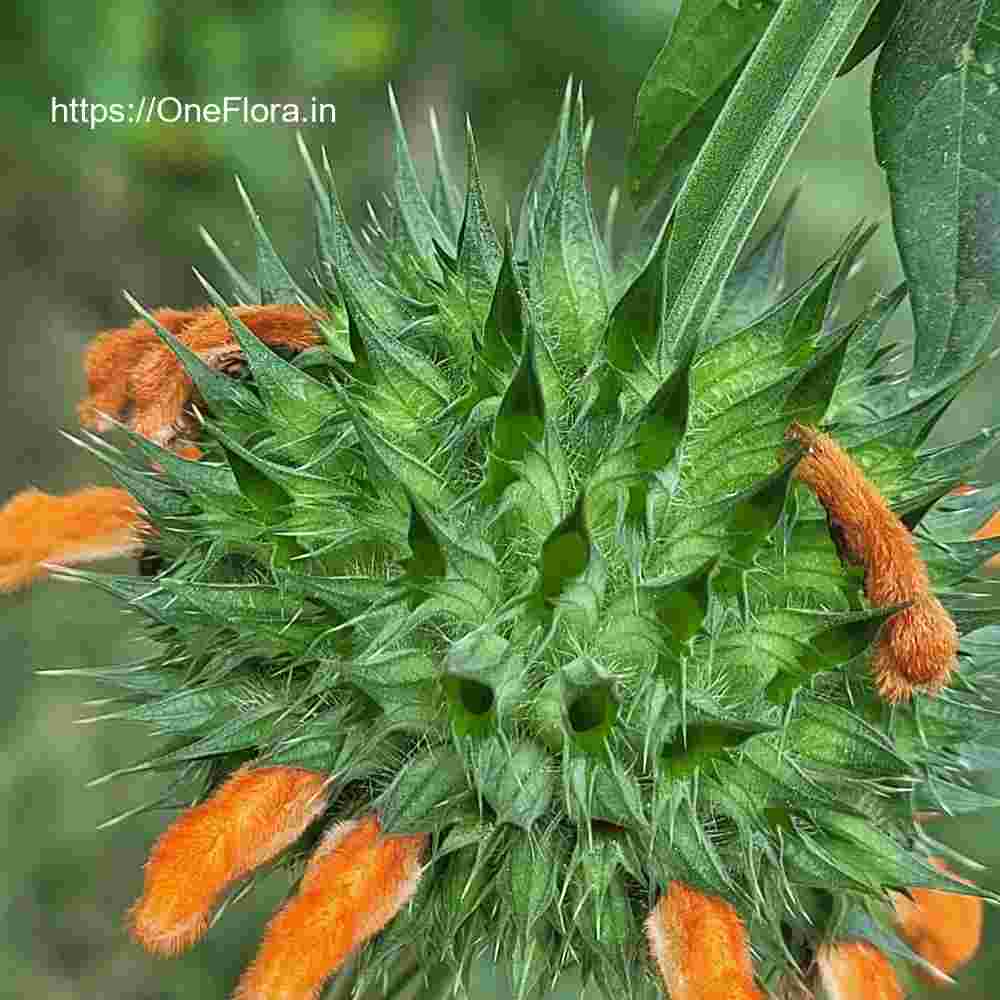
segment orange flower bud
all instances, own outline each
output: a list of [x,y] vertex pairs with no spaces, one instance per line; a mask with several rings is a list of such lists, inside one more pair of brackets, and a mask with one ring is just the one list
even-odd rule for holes
[[354,951],[385,926],[413,895],[420,877],[420,858],[426,844],[427,836],[382,836],[377,816],[373,815],[338,825],[329,831],[309,862],[297,894],[272,918],[257,956],[240,981],[234,997],[241,1000],[317,1000],[324,983]]
[[9,500],[0,510],[0,592],[11,591],[32,583],[46,574],[45,563],[73,564],[137,553],[142,548],[141,533],[145,526],[138,503],[123,489],[104,487],[92,487],[64,496],[52,496],[36,490],[22,491]]
[[954,622],[932,592],[927,570],[909,531],[851,457],[829,436],[798,423],[791,425],[787,435],[809,449],[796,468],[796,477],[811,489],[825,509],[842,556],[865,567],[865,595],[877,607],[910,602],[910,606],[888,619],[881,632],[871,664],[882,696],[892,702],[908,699],[915,690],[934,692],[945,686],[957,662],[958,636]]
[[[983,901],[979,897],[920,888],[910,889],[910,898],[894,893],[897,930],[915,952],[939,969],[942,975],[937,976],[924,969],[919,970],[921,975],[931,983],[945,981],[952,973],[972,959],[979,947],[983,923]],[[951,874],[947,866],[939,859],[930,859],[938,869]]]
[[[124,330],[112,330],[99,335],[89,347],[85,362],[90,394],[79,407],[81,422],[95,429],[104,431],[111,425],[105,415],[121,420],[128,416],[131,428],[138,433],[167,447],[181,431],[192,430],[183,412],[194,391],[191,380],[175,355],[159,340],[148,323],[140,319]],[[241,362],[242,353],[219,309],[180,310],[154,310],[153,316],[208,365],[222,372]],[[234,313],[263,343],[299,351],[321,342],[315,330],[315,317],[298,305],[236,306]]]
[[327,802],[323,775],[309,770],[282,766],[256,767],[249,764],[236,772],[205,801],[185,811],[157,840],[146,863],[143,894],[130,911],[130,929],[134,938],[152,953],[176,954],[190,946],[203,934],[216,899],[228,885],[268,861],[292,844],[324,809]]
[[745,927],[734,908],[723,899],[703,894],[681,882],[673,881],[657,903],[646,922],[646,929],[652,957],[657,965],[671,1000],[762,1000],[763,995],[755,986]]
[[[109,417],[122,421],[130,404],[128,378],[130,371],[148,351],[160,343],[152,328],[145,320],[137,319],[127,328],[107,330],[97,335],[90,344],[85,355],[84,368],[90,394],[78,406],[79,420],[84,426],[103,432],[111,428]],[[175,337],[198,314],[194,311],[185,311],[163,308],[152,311],[153,317]]]
[[869,943],[860,940],[823,946],[817,956],[820,979],[831,1000],[904,1000],[904,993],[891,964],[882,952]]

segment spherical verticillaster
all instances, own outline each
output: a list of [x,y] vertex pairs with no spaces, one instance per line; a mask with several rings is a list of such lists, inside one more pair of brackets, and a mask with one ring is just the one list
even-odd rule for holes
[[[993,717],[984,710],[998,638],[950,595],[996,548],[966,541],[991,513],[992,492],[951,495],[993,442],[984,438],[929,452],[920,447],[941,403],[886,390],[879,336],[902,294],[880,299],[846,324],[833,322],[844,283],[871,231],[857,230],[800,288],[783,292],[784,218],[737,266],[698,342],[676,342],[667,320],[663,228],[614,259],[595,223],[585,180],[583,102],[568,95],[556,131],[525,200],[517,231],[497,236],[486,210],[470,131],[465,206],[441,161],[430,200],[420,191],[397,116],[397,180],[388,218],[369,224],[366,253],[346,224],[328,166],[303,155],[314,197],[319,261],[307,284],[290,276],[248,200],[260,267],[253,283],[222,258],[236,305],[208,285],[208,310],[143,312],[143,321],[98,338],[87,359],[91,393],[80,414],[96,430],[121,429],[121,448],[87,437],[131,496],[132,528],[142,527],[147,577],[72,572],[118,594],[150,619],[161,653],[141,671],[108,675],[138,696],[114,717],[151,722],[166,738],[154,766],[184,768],[208,793],[155,847],[133,927],[161,904],[158,877],[212,871],[199,887],[198,933],[222,888],[290,845],[289,859],[303,862],[325,828],[296,892],[274,920],[240,996],[265,996],[310,925],[334,927],[294,990],[312,997],[354,948],[354,993],[421,975],[443,990],[482,953],[499,957],[519,996],[546,989],[573,968],[610,996],[656,996],[662,974],[677,1000],[700,960],[684,943],[708,920],[745,981],[741,997],[835,976],[848,957],[905,930],[888,893],[909,888],[940,897],[979,891],[939,868],[917,815],[968,808],[976,800],[967,775],[988,760]],[[921,670],[912,653],[938,645],[948,668]],[[198,935],[166,930],[153,945],[171,951]],[[43,558],[64,562],[55,528]],[[260,833],[261,850],[246,848],[243,829]],[[187,835],[205,848],[170,853]],[[269,798],[289,800],[278,823]]]

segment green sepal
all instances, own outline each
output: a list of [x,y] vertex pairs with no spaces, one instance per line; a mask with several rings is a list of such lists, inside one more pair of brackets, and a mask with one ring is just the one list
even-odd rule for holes
[[429,200],[430,209],[454,244],[458,245],[463,216],[463,199],[453,179],[445,153],[435,110],[432,106],[429,110],[429,122],[432,135],[434,155],[435,173]]
[[457,269],[464,284],[465,300],[477,334],[481,330],[493,299],[504,253],[489,217],[481,182],[472,125],[466,120],[467,192],[462,225],[458,240]]
[[573,104],[573,78],[569,77],[564,90],[563,99],[556,125],[536,170],[523,196],[520,212],[515,251],[517,260],[530,260],[535,258],[539,251],[538,243],[564,168],[567,156],[569,127]]
[[818,765],[849,775],[875,776],[906,775],[910,773],[910,765],[896,753],[888,739],[857,715],[839,705],[800,692],[794,703],[794,713],[780,736],[781,745]]
[[575,821],[581,830],[590,831],[594,820],[600,821],[641,833],[649,828],[641,789],[635,776],[624,768],[613,754],[606,755],[604,763],[587,754],[565,754],[562,777],[568,815]]
[[195,353],[156,320],[153,314],[140,305],[137,300],[126,291],[123,295],[130,305],[150,326],[162,342],[176,357],[192,380],[201,397],[212,413],[227,426],[248,433],[262,425],[264,415],[258,399],[252,392],[235,380],[212,369]]
[[394,91],[390,85],[388,92],[394,132],[395,174],[393,188],[396,205],[400,215],[409,251],[414,255],[422,270],[428,277],[436,281],[441,280],[442,274],[434,249],[434,241],[438,243],[454,257],[456,248],[431,210],[426,197],[419,183],[415,166],[412,160]]
[[585,177],[582,90],[577,97],[567,136],[566,158],[542,227],[540,253],[532,259],[530,288],[533,299],[538,300],[541,325],[558,358],[581,366],[590,361],[604,331],[610,312],[609,267],[593,213]]
[[437,708],[440,702],[439,691],[437,685],[439,670],[433,659],[421,650],[413,648],[356,657],[343,666],[343,678],[360,689],[385,710],[398,705],[414,705]]
[[528,832],[548,809],[552,801],[554,789],[554,778],[548,754],[534,743],[522,742],[507,745],[496,740],[482,742],[473,760],[473,776],[480,795],[492,808],[499,823],[512,825]]
[[243,202],[254,234],[257,266],[257,283],[261,304],[291,304],[308,303],[309,299],[299,287],[276,251],[240,178],[236,176],[235,180],[239,195]]
[[507,857],[505,871],[514,916],[520,934],[525,935],[531,932],[537,923],[544,918],[557,899],[557,893],[566,860],[558,842],[559,834],[543,834],[539,837],[517,837]]
[[580,657],[562,667],[559,674],[561,680],[562,720],[564,730],[574,744],[583,751],[605,757],[608,752],[607,742],[615,726],[620,711],[620,699],[613,676],[591,657]]
[[784,290],[786,278],[786,254],[787,232],[801,189],[797,186],[788,198],[782,211],[772,226],[738,264],[724,285],[718,311],[704,333],[702,349],[706,349],[750,326],[777,305]]
[[687,723],[679,728],[670,742],[664,743],[660,751],[660,760],[664,777],[671,782],[691,776],[700,768],[719,760],[725,761],[749,740],[759,734],[773,731],[775,726],[734,718],[714,718],[702,711],[693,715],[688,711]]
[[208,249],[221,267],[232,287],[234,299],[241,305],[260,305],[260,293],[256,287],[231,261],[212,236],[202,225],[199,229],[199,234]]
[[465,815],[474,802],[462,759],[454,752],[439,747],[427,751],[419,757],[409,760],[398,776],[374,804],[383,829],[387,835],[407,835],[435,832],[453,823],[457,817]]
[[[477,363],[485,364],[487,371],[480,378],[489,378],[488,372],[504,373],[513,371],[522,357],[527,340],[526,327],[530,322],[526,295],[515,263],[509,214],[504,233],[503,251],[489,310],[482,328],[481,341],[478,345]],[[486,387],[492,391],[494,383],[491,378]]]
[[465,636],[450,647],[444,661],[441,682],[449,702],[449,716],[457,736],[483,736],[493,731],[508,713],[520,690],[523,670],[523,660],[506,639],[489,630],[480,629]]
[[545,437],[546,419],[545,399],[537,365],[533,327],[529,326],[520,363],[505,392],[493,424],[492,444],[486,477],[483,484],[483,503],[495,503],[507,487],[518,478],[516,463],[522,463],[532,446],[540,447]]
[[681,655],[690,641],[702,628],[706,620],[711,599],[712,581],[718,567],[718,559],[714,557],[707,560],[691,572],[679,577],[664,580],[658,579],[646,581],[641,585],[640,594],[648,603],[651,613],[662,628],[660,638],[668,650],[676,657]]
[[682,785],[672,790],[664,799],[659,814],[655,819],[654,835],[648,846],[647,870],[651,870],[652,880],[663,889],[672,881],[679,880],[695,888],[729,899],[733,898],[734,886],[717,851],[708,837],[692,805],[686,787]]

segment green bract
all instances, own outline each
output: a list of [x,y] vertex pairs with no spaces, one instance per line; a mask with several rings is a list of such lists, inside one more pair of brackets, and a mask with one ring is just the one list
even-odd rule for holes
[[[727,898],[747,923],[763,980],[770,983],[836,928],[892,945],[886,890],[914,885],[973,892],[928,864],[942,849],[913,821],[914,810],[957,812],[993,803],[970,788],[969,773],[997,762],[987,695],[1000,654],[1000,628],[973,630],[996,615],[956,590],[1000,545],[967,540],[998,504],[998,489],[948,497],[996,441],[996,428],[954,445],[927,451],[926,435],[973,369],[907,395],[879,340],[904,291],[877,300],[857,318],[837,318],[841,290],[872,230],[858,229],[801,287],[785,292],[783,241],[788,214],[735,266],[720,255],[743,242],[754,213],[729,212],[709,258],[670,259],[671,241],[695,242],[689,215],[615,261],[595,221],[586,182],[583,98],[568,94],[554,134],[525,198],[517,231],[493,229],[469,131],[464,206],[440,155],[431,198],[420,189],[395,107],[397,174],[388,217],[367,226],[365,251],[347,226],[329,167],[302,150],[315,205],[318,263],[307,281],[291,277],[251,206],[259,267],[253,283],[224,262],[234,299],[209,291],[241,345],[251,373],[244,382],[222,378],[161,330],[200,390],[206,458],[192,463],[132,434],[121,449],[95,444],[156,526],[160,571],[152,578],[73,573],[113,592],[150,619],[161,650],[143,669],[100,674],[128,691],[116,718],[148,722],[165,743],[130,770],[168,770],[208,787],[247,759],[299,765],[332,775],[331,819],[377,811],[387,832],[434,834],[427,869],[414,901],[357,958],[356,990],[391,981],[414,960],[440,983],[484,952],[497,955],[520,996],[548,989],[564,969],[578,967],[610,997],[656,995],[641,923],[669,879]],[[890,708],[876,696],[866,656],[890,610],[868,607],[857,572],[842,565],[818,503],[790,478],[797,456],[784,441],[791,420],[829,426],[916,533],[938,591],[965,635],[959,672],[943,695]],[[322,310],[325,345],[288,360],[261,343],[229,312],[229,303],[306,303]]]

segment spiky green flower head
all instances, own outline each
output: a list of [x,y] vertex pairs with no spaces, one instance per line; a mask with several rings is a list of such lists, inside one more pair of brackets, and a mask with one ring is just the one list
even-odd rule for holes
[[861,937],[899,955],[887,891],[916,886],[972,893],[928,861],[947,852],[913,818],[986,806],[968,774],[996,762],[987,696],[1000,645],[992,630],[963,639],[959,667],[944,692],[891,705],[880,697],[867,663],[884,622],[900,609],[870,605],[859,569],[842,562],[822,506],[792,475],[801,454],[785,437],[792,422],[827,427],[913,531],[937,592],[965,635],[989,618],[957,589],[1000,545],[968,540],[997,503],[998,489],[952,497],[994,443],[996,430],[932,451],[923,446],[932,426],[973,372],[908,395],[880,338],[905,291],[895,290],[849,320],[837,315],[841,292],[872,230],[859,229],[797,289],[784,290],[784,215],[719,290],[714,318],[698,339],[677,337],[670,316],[669,224],[642,232],[617,262],[595,218],[585,176],[587,130],[581,97],[568,92],[557,126],[523,202],[516,234],[492,226],[469,130],[464,205],[439,150],[432,196],[421,191],[396,108],[396,176],[388,219],[370,220],[363,245],[348,228],[325,156],[318,166],[301,145],[315,206],[318,261],[308,283],[290,276],[249,202],[259,264],[252,283],[220,255],[237,303],[299,303],[320,311],[324,344],[290,359],[262,344],[208,285],[244,352],[248,376],[229,380],[159,327],[198,387],[206,457],[194,463],[133,434],[125,448],[101,451],[155,526],[153,578],[83,574],[149,618],[160,651],[141,671],[103,675],[131,690],[135,702],[115,717],[149,722],[166,743],[132,770],[174,771],[208,791],[245,762],[294,765],[330,775],[329,821],[376,814],[387,834],[430,834],[425,871],[412,902],[357,957],[355,990],[389,982],[405,964],[463,974],[485,952],[507,969],[518,997],[545,991],[573,968],[611,997],[659,995],[641,923],[672,880],[728,901],[747,925],[762,981],[773,987],[836,935]]

